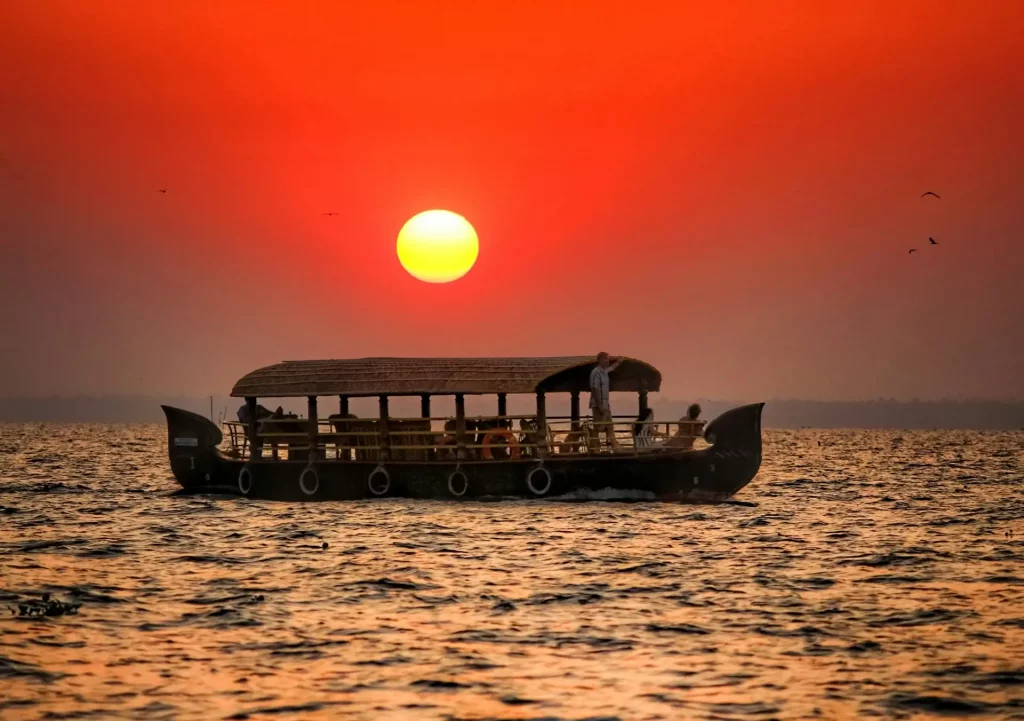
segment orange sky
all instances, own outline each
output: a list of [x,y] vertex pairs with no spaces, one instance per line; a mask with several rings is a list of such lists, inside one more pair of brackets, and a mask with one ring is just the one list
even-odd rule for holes
[[[1024,71],[1024,4],[1019,2],[691,3],[468,2],[278,3],[174,2],[0,0],[0,216],[2,220],[0,395],[67,393],[224,393],[244,371],[286,358],[380,355],[555,355],[609,350],[644,358],[661,368],[672,398],[1024,397]],[[479,231],[481,257],[467,277],[446,287],[421,283],[404,273],[395,254],[396,233],[412,214],[435,206],[461,212]],[[944,200],[919,199],[924,189],[937,191]]]

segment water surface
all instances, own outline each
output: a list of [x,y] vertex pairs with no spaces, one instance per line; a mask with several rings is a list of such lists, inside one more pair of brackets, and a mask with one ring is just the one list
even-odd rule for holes
[[[1024,433],[768,431],[761,475],[737,497],[756,506],[538,502],[462,503],[391,501],[292,504],[178,495],[166,464],[166,431],[160,426],[0,425],[0,718],[102,718],[607,719],[743,719],[953,715],[1024,719]],[[11,610],[45,592],[82,605],[76,616],[19,619]]]

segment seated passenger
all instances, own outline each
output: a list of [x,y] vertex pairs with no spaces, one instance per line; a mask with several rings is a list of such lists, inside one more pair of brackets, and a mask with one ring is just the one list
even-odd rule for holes
[[434,442],[437,447],[435,451],[436,458],[439,460],[456,460],[457,456],[457,450],[456,419],[447,419],[444,424],[444,431],[436,436]]
[[353,433],[353,425],[350,421],[359,420],[357,416],[351,413],[343,414],[330,414],[328,421],[333,431],[329,438],[336,448],[336,455],[337,459],[352,460],[353,451],[358,444],[358,439]]
[[[434,452],[437,459],[442,460],[456,460],[458,456],[458,442],[457,423],[456,419],[449,419],[445,421],[443,433],[435,435],[433,444],[437,446]],[[476,441],[477,422],[466,418],[465,425],[465,438],[464,459],[471,459],[480,457],[480,448],[473,447]]]
[[658,437],[663,435],[656,428],[653,423],[654,419],[654,414],[652,408],[645,408],[633,425],[632,432],[636,449],[652,448],[663,441]]
[[585,441],[586,439],[584,433],[578,430],[574,430],[566,433],[562,441],[558,446],[558,454],[569,454],[580,453],[584,451],[586,447]]
[[256,405],[256,419],[250,419],[248,404],[246,403],[239,408],[237,413],[239,422],[247,424],[252,420],[261,420],[270,417],[272,414],[268,409],[261,405]]
[[276,461],[279,457],[279,450],[283,448],[288,451],[291,460],[309,457],[308,441],[305,428],[300,424],[280,421],[288,421],[297,420],[298,416],[293,413],[285,413],[279,405],[273,413],[263,408],[267,416],[260,416],[260,428],[258,432],[262,435],[271,434],[268,438],[272,451],[272,456]]
[[522,448],[522,456],[527,457],[537,457],[539,453],[541,442],[546,440],[551,428],[547,427],[541,431],[537,419],[522,419],[519,421],[520,433],[519,441]]
[[688,407],[687,415],[679,419],[678,424],[679,427],[677,433],[669,439],[666,445],[677,448],[692,448],[695,441],[703,435],[703,428],[705,421],[697,420],[702,410],[700,405],[695,403]]

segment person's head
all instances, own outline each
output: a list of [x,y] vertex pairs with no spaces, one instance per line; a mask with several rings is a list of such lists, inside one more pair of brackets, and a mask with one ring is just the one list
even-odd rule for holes
[[633,426],[633,432],[634,436],[638,436],[641,433],[644,423],[653,420],[653,410],[650,408],[645,408],[640,413],[636,422]]
[[687,418],[690,420],[697,420],[701,413],[702,409],[700,405],[696,403],[689,405],[687,412]]
[[610,364],[610,355],[606,352],[602,351],[597,354],[597,364],[603,368],[607,368]]
[[283,415],[284,414],[283,407],[279,405],[275,410],[275,414],[279,415]]

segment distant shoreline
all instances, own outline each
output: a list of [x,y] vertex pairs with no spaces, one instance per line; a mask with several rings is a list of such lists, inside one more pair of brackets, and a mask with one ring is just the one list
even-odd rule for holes
[[[823,401],[782,399],[767,401],[762,422],[766,428],[953,430],[1024,430],[1024,401],[947,400],[933,401]],[[161,404],[172,405],[210,416],[210,397],[103,396],[66,398],[54,397],[0,399],[0,423],[163,423]],[[691,400],[651,399],[658,420],[673,420],[683,415]],[[213,416],[216,421],[225,413],[232,420],[241,402],[237,399],[213,396]],[[710,420],[722,412],[744,402],[698,399],[704,410],[702,417]],[[467,412],[474,415],[495,413],[490,398],[467,398]],[[411,416],[419,415],[418,399],[394,399],[392,413]],[[625,414],[635,412],[635,399],[617,395],[613,397],[614,412]],[[376,399],[353,400],[353,412],[371,417],[375,412]],[[568,401],[554,395],[549,402],[549,415],[568,414]],[[530,413],[528,399],[509,398],[509,413]],[[283,405],[301,414],[305,412],[305,400],[295,399]],[[439,398],[434,413],[441,415],[453,412]],[[327,413],[336,412],[328,399],[321,399]]]

